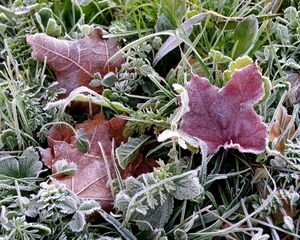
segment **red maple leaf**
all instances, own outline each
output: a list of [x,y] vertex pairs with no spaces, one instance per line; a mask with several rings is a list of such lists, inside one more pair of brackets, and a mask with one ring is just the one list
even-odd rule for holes
[[[126,122],[119,118],[113,118],[110,120],[105,120],[104,116],[101,112],[93,118],[75,126],[76,130],[81,129],[84,131],[86,139],[90,141],[90,149],[87,153],[83,153],[78,150],[75,144],[76,140],[73,130],[66,125],[62,125],[59,127],[54,126],[49,130],[47,138],[49,149],[40,149],[43,162],[51,169],[53,173],[57,173],[53,165],[60,160],[64,160],[69,163],[74,162],[77,166],[77,171],[74,176],[54,175],[53,178],[80,197],[88,199],[93,199],[100,203],[101,207],[106,210],[110,210],[113,205],[113,200],[111,190],[108,184],[108,171],[112,178],[116,178],[115,170],[111,159],[112,139],[114,139],[117,148],[125,139],[122,134]],[[123,170],[119,169],[123,178],[130,176],[137,176],[152,169],[156,162],[148,161],[148,166],[140,154],[135,161],[128,165],[127,169]],[[100,141],[108,161],[106,163],[104,159],[103,154],[98,144]]]
[[208,154],[215,154],[222,145],[225,148],[235,148],[242,152],[248,152],[257,153],[261,152],[265,149],[266,141],[266,125],[262,122],[262,118],[253,110],[253,104],[263,97],[264,93],[262,77],[255,64],[252,64],[242,69],[237,70],[233,73],[230,81],[221,89],[211,85],[207,79],[202,77],[193,76],[191,81],[186,86],[189,98],[189,105],[190,111],[184,114],[180,129],[184,132],[190,135],[198,138],[206,142],[208,146]]
[[[67,96],[71,91],[80,86],[85,86],[89,87],[89,83],[96,72],[103,74],[113,71],[121,67],[123,59],[119,57],[114,62],[108,63],[108,59],[116,53],[119,49],[119,45],[112,40],[103,38],[103,35],[108,33],[101,28],[97,27],[91,31],[89,35],[81,39],[70,41],[57,39],[49,36],[43,33],[39,33],[27,36],[27,42],[33,47],[32,57],[41,61],[47,61],[48,66],[53,70],[59,83],[58,86],[66,89],[66,92],[63,97]],[[100,92],[102,88],[91,88],[96,91]]]

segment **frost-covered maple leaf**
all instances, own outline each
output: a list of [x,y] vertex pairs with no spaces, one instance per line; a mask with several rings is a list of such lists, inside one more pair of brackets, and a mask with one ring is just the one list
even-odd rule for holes
[[[43,163],[52,170],[55,175],[55,164],[62,160],[69,164],[76,164],[77,168],[76,174],[72,176],[58,174],[51,177],[62,184],[68,189],[72,191],[80,197],[86,199],[92,199],[98,202],[104,210],[110,210],[113,205],[113,200],[111,190],[108,185],[109,176],[115,178],[115,171],[111,157],[112,153],[112,139],[115,140],[116,147],[120,146],[121,142],[126,140],[122,135],[126,122],[121,119],[116,117],[106,121],[103,114],[99,113],[92,118],[82,123],[75,126],[76,130],[83,130],[86,138],[90,144],[90,149],[85,153],[81,152],[76,145],[76,137],[72,129],[66,125],[58,127],[54,126],[50,129],[47,137],[49,149],[40,149]],[[130,176],[137,176],[150,170],[155,165],[155,161],[148,162],[149,166],[140,153],[135,160],[127,166],[126,170],[120,169],[120,172],[123,178]],[[104,152],[107,158],[106,164],[102,151],[99,146],[99,142],[102,144]]]
[[[122,131],[125,125],[125,121],[120,119],[114,118],[108,121],[105,119],[103,114],[99,113],[93,118],[75,126],[76,130],[82,129],[90,143],[90,150],[86,153],[82,153],[76,146],[76,137],[71,129],[65,125],[58,127],[54,126],[51,128],[47,137],[49,148],[45,150],[40,148],[43,162],[56,173],[54,165],[62,159],[68,163],[75,163],[77,166],[77,171],[74,176],[60,175],[54,175],[53,178],[70,190],[82,198],[95,200],[100,203],[101,207],[104,209],[111,209],[113,200],[111,191],[107,183],[109,179],[108,174],[109,170],[111,177],[115,178],[114,170],[112,162],[110,158],[111,154],[112,138],[122,136]],[[109,161],[106,166],[103,154],[97,142],[101,142],[105,154]],[[120,130],[116,132],[115,127]]]
[[[71,92],[71,91],[80,86],[88,86],[94,75],[97,71],[103,75],[120,68],[123,61],[123,59],[119,57],[112,62],[108,63],[108,59],[112,56],[119,50],[120,46],[110,39],[104,38],[102,37],[108,33],[99,27],[96,27],[91,31],[89,35],[81,39],[69,41],[57,39],[49,36],[43,33],[39,33],[27,36],[27,41],[29,45],[31,45],[33,50],[32,55],[33,58],[41,61],[46,61],[48,65],[54,72],[59,83],[58,86],[66,89],[65,97]],[[102,88],[94,88],[92,89],[99,92]]]
[[193,76],[191,81],[186,86],[189,98],[189,105],[190,111],[183,115],[182,121],[180,129],[184,132],[190,135],[198,138],[204,141],[208,144],[208,154],[215,154],[222,145],[225,148],[235,148],[242,152],[248,152],[257,153],[261,152],[265,149],[266,141],[266,125],[262,122],[262,118],[253,110],[253,105],[264,96],[262,77],[255,64],[251,65],[236,71],[232,74],[231,79],[221,90],[215,86],[211,85],[207,79],[202,77]]

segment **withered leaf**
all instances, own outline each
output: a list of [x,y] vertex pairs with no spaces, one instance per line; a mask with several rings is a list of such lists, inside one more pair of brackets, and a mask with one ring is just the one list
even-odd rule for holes
[[[269,139],[272,141],[281,137],[281,135],[288,129],[286,128],[290,128],[287,133],[287,139],[291,139],[295,132],[296,131],[294,122],[290,122],[292,121],[292,116],[287,114],[287,109],[282,106],[279,110],[276,116],[276,120],[271,126],[269,133]],[[283,152],[285,148],[285,140],[283,137],[276,145],[275,149],[280,152]]]
[[290,92],[289,97],[291,104],[296,104],[300,103],[300,75],[296,73],[292,73],[287,76],[287,82],[291,83],[290,84]]
[[[282,202],[282,206],[287,216],[289,216],[293,218],[296,217],[299,212],[299,209],[291,203],[291,201],[290,197],[286,196],[279,196],[280,201]],[[284,216],[282,212],[278,209],[274,209],[272,216],[274,223],[279,224],[283,222]]]
[[[72,130],[67,125],[55,126],[50,129],[47,138],[50,149],[40,149],[43,161],[55,174],[55,169],[53,166],[56,162],[63,159],[69,163],[74,162],[77,166],[77,173],[73,176],[52,175],[54,178],[82,198],[93,199],[100,203],[101,207],[106,210],[112,209],[113,204],[113,200],[111,191],[108,184],[108,176],[107,169],[109,169],[112,178],[116,177],[111,157],[112,139],[115,139],[116,147],[120,145],[125,140],[122,134],[126,122],[119,118],[114,118],[108,121],[104,117],[103,113],[99,113],[93,118],[75,126],[75,130],[83,129],[86,137],[90,143],[90,150],[86,153],[81,152],[75,147],[76,138]],[[151,166],[146,166],[140,154],[137,159],[125,170],[121,171],[121,175],[125,177],[133,175],[134,176],[147,172],[151,169]],[[100,148],[97,142],[101,142],[106,156],[108,160],[108,167],[106,164]]]
[[49,147],[53,147],[55,141],[64,141],[68,143],[71,143],[72,138],[74,137],[74,133],[72,129],[66,125],[60,125],[62,126],[53,127],[49,129],[47,137],[48,145]]
[[[108,63],[107,60],[119,50],[119,45],[110,39],[104,39],[103,36],[108,33],[101,28],[97,27],[92,30],[90,34],[82,39],[70,41],[57,39],[49,36],[43,33],[38,33],[33,35],[27,36],[27,42],[33,47],[32,58],[42,61],[47,61],[48,66],[53,70],[59,83],[58,86],[66,89],[66,93],[63,95],[67,96],[71,91],[80,86],[85,86],[89,87],[89,83],[92,79],[94,74],[97,72],[105,74],[111,71],[114,71],[119,68],[123,62],[123,58],[118,58],[113,62]],[[99,92],[102,88],[92,88],[92,89]]]
[[[48,140],[48,144],[51,148],[51,155],[47,155],[47,151],[43,151],[42,155],[44,163],[55,172],[53,165],[58,161],[63,159],[69,162],[74,162],[77,166],[77,173],[73,176],[68,176],[54,175],[54,178],[82,198],[93,199],[99,202],[103,209],[110,209],[112,206],[112,194],[107,184],[108,178],[107,167],[110,171],[111,176],[115,178],[112,162],[108,160],[108,167],[106,165],[100,148],[97,142],[101,142],[106,155],[110,160],[111,152],[112,140],[110,136],[110,132],[109,121],[105,120],[103,114],[97,114],[95,117],[75,126],[75,129],[83,129],[88,140],[90,141],[91,147],[89,152],[85,153],[80,152],[75,146],[76,138],[72,130],[66,125],[62,125],[59,127],[52,127],[49,131],[47,138]],[[124,120],[122,125],[125,125]]]
[[266,126],[255,112],[252,105],[264,96],[262,77],[255,64],[252,64],[233,73],[230,81],[221,89],[211,85],[207,79],[202,77],[194,76],[190,82],[186,86],[189,98],[189,105],[190,111],[184,114],[182,123],[180,129],[184,132],[190,135],[198,138],[204,141],[208,144],[208,153],[212,154],[218,151],[221,146],[225,148],[235,148],[242,152],[246,152],[259,153],[265,149],[266,141]]

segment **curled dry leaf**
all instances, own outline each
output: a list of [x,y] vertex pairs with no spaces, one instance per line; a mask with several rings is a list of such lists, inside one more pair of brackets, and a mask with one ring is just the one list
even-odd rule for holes
[[[97,27],[92,30],[90,34],[82,39],[70,41],[57,39],[49,36],[43,33],[38,33],[33,35],[27,36],[27,42],[33,47],[32,57],[41,61],[47,61],[48,66],[53,70],[59,82],[58,87],[62,87],[66,89],[66,93],[63,95],[67,96],[71,91],[80,86],[85,86],[89,87],[89,83],[92,79],[94,74],[97,72],[105,74],[111,71],[114,71],[119,68],[123,62],[123,58],[119,58],[108,64],[107,60],[119,50],[119,45],[114,42],[110,39],[104,39],[103,36],[108,33],[101,28]],[[92,89],[99,92],[102,88],[92,88]]]
[[[284,212],[285,210],[286,215],[292,217],[292,218],[296,217],[299,212],[299,209],[298,209],[294,206],[291,205],[291,202],[289,198],[288,198],[279,199],[282,201]],[[282,212],[278,209],[272,214],[272,218],[275,223],[275,224],[279,224],[283,222],[284,216]]]
[[208,144],[208,154],[214,154],[222,146],[225,148],[235,148],[242,152],[248,152],[257,153],[261,152],[265,149],[266,141],[266,126],[255,112],[252,105],[263,97],[264,93],[262,77],[255,64],[251,65],[236,71],[232,74],[231,79],[222,89],[220,89],[210,84],[206,78],[195,76],[191,80],[186,87],[188,94],[190,111],[184,114],[182,123],[180,129],[184,132],[190,135],[198,138],[204,141]]
[[[82,198],[93,199],[99,202],[103,209],[108,210],[112,208],[113,204],[112,194],[107,182],[109,181],[107,168],[112,178],[116,177],[111,158],[112,139],[115,139],[116,146],[120,145],[124,140],[122,133],[126,122],[119,118],[114,118],[108,121],[104,119],[104,115],[100,113],[93,118],[75,126],[75,130],[83,129],[85,133],[85,137],[90,141],[90,149],[87,153],[83,153],[78,150],[75,145],[76,139],[72,130],[66,124],[59,127],[52,127],[49,131],[47,138],[49,147],[48,149],[41,149],[42,160],[48,167],[52,169],[55,175],[55,169],[53,166],[56,162],[63,159],[70,163],[73,162],[77,165],[77,173],[73,176],[54,175],[53,177],[59,182],[65,185],[68,189],[72,191]],[[125,177],[133,175],[134,176],[150,171],[145,164],[140,154],[137,159],[125,170],[121,171],[121,175]],[[97,142],[101,142],[108,161],[107,166],[100,148]]]
[[300,75],[296,73],[292,73],[287,76],[287,82],[291,83],[290,84],[290,92],[289,97],[291,104],[296,104],[300,103]]
[[63,141],[67,143],[71,143],[72,138],[74,137],[74,133],[72,129],[66,125],[62,125],[61,127],[52,127],[48,132],[47,138],[49,147],[53,147],[54,143],[58,141]]
[[[108,177],[107,168],[100,148],[97,143],[100,142],[103,146],[106,155],[110,160],[112,141],[110,130],[110,125],[108,120],[107,122],[102,114],[98,114],[93,118],[84,122],[84,123],[76,125],[75,129],[83,129],[87,138],[90,142],[91,146],[89,152],[85,153],[80,152],[76,147],[75,144],[76,139],[72,130],[66,125],[62,125],[59,127],[52,127],[49,131],[47,138],[50,149],[51,155],[49,155],[49,150],[42,151],[42,155],[44,163],[55,172],[53,165],[58,161],[63,159],[69,162],[74,162],[77,166],[77,173],[73,176],[68,176],[54,175],[54,178],[82,198],[94,199],[99,202],[104,209],[108,209],[111,208],[112,196],[110,189],[107,185]],[[112,176],[115,177],[111,160],[108,163],[108,168]]]
[[[294,122],[290,122],[292,121],[292,116],[287,114],[287,112],[286,108],[282,106],[277,113],[276,117],[276,121],[272,124],[269,133],[269,139],[272,141],[276,140],[274,139],[278,139],[286,132],[287,134],[287,139],[291,139],[294,134],[296,130]],[[275,149],[280,152],[283,152],[285,148],[285,140],[283,137],[276,145]]]

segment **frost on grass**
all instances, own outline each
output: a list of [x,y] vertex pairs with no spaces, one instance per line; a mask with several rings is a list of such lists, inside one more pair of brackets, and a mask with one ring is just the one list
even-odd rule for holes
[[208,154],[214,154],[222,146],[225,148],[235,148],[242,152],[248,152],[257,153],[261,152],[265,149],[266,141],[266,126],[253,109],[253,104],[262,98],[264,93],[262,77],[255,64],[251,65],[236,71],[232,74],[231,79],[221,90],[210,84],[206,78],[195,76],[191,80],[186,87],[190,101],[189,102],[190,111],[184,114],[182,123],[180,129],[190,135],[198,138],[206,142],[208,146]]
[[[44,33],[40,33],[28,36],[27,39],[28,44],[33,47],[32,57],[41,61],[46,61],[48,65],[54,72],[59,82],[58,86],[66,89],[65,95],[67,95],[74,89],[80,86],[88,86],[93,77],[96,72],[103,74],[113,71],[119,68],[123,62],[122,58],[118,58],[113,62],[107,63],[108,59],[116,53],[119,49],[119,45],[114,42],[110,39],[103,38],[103,35],[108,33],[98,26],[92,30],[89,35],[81,39],[71,41],[61,40],[48,36]],[[93,90],[99,91],[102,89],[96,88]]]
[[175,164],[163,164],[160,162],[160,168],[155,168],[153,172],[140,175],[136,178],[132,177],[128,177],[124,182],[124,189],[119,192],[116,196],[115,203],[116,208],[122,211],[126,219],[131,221],[135,221],[140,230],[147,230],[159,228],[163,228],[164,226],[169,220],[172,214],[174,205],[174,198],[181,200],[190,200],[195,199],[204,192],[203,186],[200,183],[197,175],[197,171],[193,170],[190,171],[177,176],[174,176],[171,169],[178,168]]

